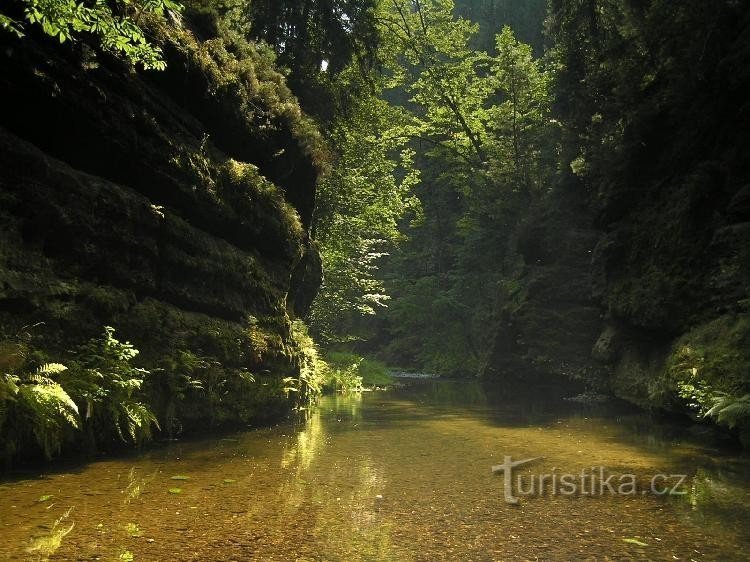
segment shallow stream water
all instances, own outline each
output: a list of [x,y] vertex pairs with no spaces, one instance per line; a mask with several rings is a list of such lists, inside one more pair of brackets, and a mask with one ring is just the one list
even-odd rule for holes
[[[750,458],[709,444],[684,430],[656,422],[642,414],[609,406],[584,406],[553,396],[489,398],[477,383],[411,380],[403,388],[357,395],[324,397],[305,421],[218,437],[156,446],[144,452],[41,473],[26,473],[0,483],[0,560],[238,560],[394,560],[748,560],[750,543]],[[514,460],[538,459],[515,468],[511,487],[517,504],[505,501],[505,475],[491,470],[508,455]],[[531,495],[520,494],[517,477],[527,489],[543,474],[556,475],[556,484],[549,479]],[[598,475],[614,475],[614,494],[594,480]],[[620,478],[632,474],[637,490],[619,489]],[[678,481],[671,475],[686,475],[675,494],[657,494]],[[566,473],[574,481],[574,493],[559,484]],[[653,475],[666,475],[654,491],[650,486]],[[590,477],[581,484],[580,473]]]

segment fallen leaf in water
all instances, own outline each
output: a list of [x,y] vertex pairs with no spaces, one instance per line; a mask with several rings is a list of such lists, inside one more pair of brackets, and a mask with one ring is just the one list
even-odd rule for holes
[[648,544],[636,538],[622,538],[623,542],[625,542],[629,544],[633,544],[639,546],[644,546],[642,547],[648,546]]
[[169,493],[174,494],[180,494],[182,491],[182,489],[180,488],[169,488]]

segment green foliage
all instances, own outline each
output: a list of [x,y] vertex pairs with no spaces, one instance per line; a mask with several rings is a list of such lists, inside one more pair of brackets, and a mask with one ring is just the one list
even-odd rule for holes
[[332,353],[330,352],[326,354],[326,362],[329,369],[325,387],[335,392],[361,391],[363,384],[363,380],[359,373],[359,369],[362,359],[356,355],[345,353]]
[[[112,328],[105,328],[103,335],[77,347],[68,361],[69,369],[53,362],[31,371],[28,365],[38,363],[43,354],[15,341],[0,342],[0,437],[4,446],[0,458],[8,462],[21,454],[28,458],[37,443],[41,453],[51,456],[65,445],[83,444],[90,450],[118,439],[129,445],[137,445],[150,438],[154,428],[163,429],[171,438],[186,430],[209,426],[227,426],[275,419],[287,413],[291,404],[306,405],[315,399],[322,389],[327,371],[303,325],[299,321],[289,335],[291,326],[284,321],[276,323],[274,317],[254,319],[246,328],[200,316],[200,324],[191,324],[192,318],[175,317],[172,309],[154,308],[141,304],[129,311],[128,324],[154,328],[152,313],[164,324],[154,334],[158,339],[143,363],[158,366],[148,371],[135,365],[140,353],[133,345],[119,341]],[[249,364],[267,364],[278,371],[252,375]],[[282,366],[299,368],[299,376],[283,377]],[[189,344],[192,349],[204,349],[205,356],[185,349]]]
[[429,0],[416,3],[392,0],[381,3],[378,15],[391,99],[400,101],[399,134],[412,139],[412,145],[420,151],[415,161],[422,181],[413,190],[420,200],[422,214],[409,224],[400,224],[406,238],[380,271],[387,293],[394,297],[376,329],[388,343],[383,351],[388,361],[432,372],[471,375],[477,372],[491,342],[487,328],[494,310],[503,306],[501,287],[517,272],[517,259],[510,245],[516,230],[531,206],[547,195],[555,167],[554,157],[557,129],[550,119],[551,72],[533,55],[531,47],[518,41],[509,26],[493,30],[494,44],[486,51],[473,48],[479,26],[463,18],[456,17],[452,0]]
[[196,394],[205,390],[202,381],[197,377],[200,372],[208,366],[208,361],[189,351],[178,350],[174,356],[165,357],[160,363],[161,367],[151,371],[151,375],[146,379],[146,390],[151,402],[160,404],[159,412],[162,416],[164,429],[171,439],[182,432],[183,427],[179,415],[179,411],[188,400]]
[[309,320],[314,333],[324,345],[356,338],[354,324],[360,316],[374,315],[376,310],[385,307],[388,299],[384,286],[377,278],[376,273],[381,260],[402,238],[398,228],[399,222],[406,213],[418,210],[418,203],[410,192],[418,179],[418,172],[412,168],[413,151],[404,146],[408,140],[397,125],[401,114],[383,100],[373,96],[368,96],[357,101],[349,116],[338,121],[331,132],[331,145],[337,147],[338,153],[333,169],[319,186],[315,233],[320,246],[325,274],[323,284],[313,306]]
[[715,417],[718,422],[726,425],[731,428],[742,425],[746,427],[750,417],[750,394],[746,394],[740,397],[732,396],[728,394],[716,392],[712,397],[713,405],[705,414],[706,417]]
[[[455,158],[475,174],[488,175],[484,181],[524,181],[519,187],[530,188],[531,173],[535,160],[531,158],[532,140],[537,140],[540,126],[548,120],[550,76],[533,57],[531,47],[517,41],[510,27],[506,26],[496,36],[495,54],[472,49],[470,43],[480,27],[470,21],[453,15],[453,0],[429,0],[415,4],[402,0],[390,0],[382,3],[379,18],[388,68],[392,77],[389,87],[403,87],[411,96],[411,118],[405,122],[404,133],[431,143],[441,158]],[[506,177],[508,162],[511,166],[511,178]]]
[[201,314],[187,312],[158,301],[148,300],[135,306],[119,321],[120,329],[129,334],[143,332],[149,334],[149,340],[138,357],[144,365],[155,366],[143,383],[142,392],[157,415],[164,432],[171,437],[208,427],[235,427],[239,424],[262,423],[277,419],[287,413],[291,402],[283,392],[281,378],[289,374],[295,363],[296,346],[288,337],[289,327],[283,313],[249,316],[244,323],[232,322]]
[[365,358],[353,353],[342,351],[329,351],[325,353],[325,358],[330,370],[329,384],[337,390],[358,390],[364,387],[382,387],[393,383],[393,379],[384,363],[370,358]]
[[75,360],[70,363],[69,375],[65,377],[64,385],[84,413],[84,423],[97,437],[107,439],[110,427],[121,440],[137,444],[151,438],[151,425],[159,427],[158,421],[151,409],[140,396],[141,387],[145,378],[151,374],[147,370],[133,366],[132,361],[139,353],[129,342],[122,343],[114,337],[114,327],[105,327],[103,336],[93,339],[78,348]]
[[362,378],[363,385],[368,387],[379,386],[386,386],[394,382],[394,378],[390,375],[388,367],[381,361],[375,359],[364,357],[359,362],[358,369],[358,373]]
[[7,16],[3,14],[0,14],[0,28],[6,31],[14,34],[20,38],[24,36],[23,31],[22,25],[18,22]]
[[697,369],[690,371],[685,379],[678,381],[676,386],[678,396],[685,401],[687,407],[694,412],[705,415],[710,408],[713,393],[709,384],[704,380],[697,378]]
[[745,427],[748,421],[750,398],[747,374],[750,369],[750,320],[744,315],[724,316],[695,328],[676,343],[667,363],[667,384],[675,385],[678,395],[693,412],[700,416],[714,418],[720,423],[731,427],[740,426]]
[[300,320],[295,320],[292,324],[291,335],[298,351],[299,377],[287,377],[283,379],[287,394],[294,393],[297,397],[297,403],[303,405],[309,405],[322,393],[328,373],[328,367],[320,355],[318,348],[308,332],[307,326]]
[[340,75],[354,71],[362,75],[367,75],[375,63],[377,36],[373,15],[376,0],[331,0],[324,2],[312,0],[252,0],[239,3],[234,15],[234,26],[254,40],[268,44],[276,51],[280,66],[288,69],[288,82],[307,113],[326,123],[333,121],[362,90],[363,83],[353,83]]
[[200,359],[199,368],[194,376],[199,380],[202,388],[202,398],[201,402],[205,402],[208,412],[208,420],[211,425],[221,425],[234,418],[241,420],[250,421],[254,413],[250,402],[250,396],[257,391],[256,377],[245,368],[228,368],[218,361],[208,358]]
[[[139,64],[144,68],[162,70],[165,66],[160,48],[149,41],[139,23],[141,18],[148,15],[161,18],[169,17],[176,20],[183,7],[172,0],[118,0],[113,3],[97,0],[91,3],[76,2],[75,0],[20,0],[23,6],[25,20],[32,24],[39,25],[46,34],[57,39],[62,43],[76,39],[81,33],[89,33],[97,37],[104,51],[121,56],[134,65]],[[23,35],[23,25],[0,13],[0,27],[12,32],[19,36]]]
[[383,51],[392,79],[388,85],[393,88],[404,87],[412,96],[411,101],[422,108],[422,115],[416,113],[406,124],[406,132],[412,136],[429,138],[473,166],[480,169],[488,162],[482,134],[487,117],[484,107],[492,92],[491,82],[486,79],[490,61],[486,53],[470,50],[468,41],[478,32],[478,26],[462,18],[453,19],[453,0],[429,0],[417,4],[404,0],[388,0],[380,4],[378,17],[383,37]]
[[0,437],[5,449],[0,452],[0,457],[9,462],[18,451],[26,447],[33,441],[39,448],[45,457],[49,458],[59,451],[63,443],[70,434],[80,427],[80,418],[77,406],[59,381],[68,369],[60,363],[44,363],[33,369],[34,362],[38,365],[38,355],[27,344],[23,336],[0,342]]
[[[321,183],[315,233],[321,244],[325,273],[324,282],[309,319],[314,334],[326,345],[367,338],[374,329],[388,332],[384,338],[393,341],[386,353],[391,360],[440,372],[474,372],[480,364],[493,289],[502,277],[508,238],[529,202],[544,195],[555,161],[542,155],[550,141],[550,74],[507,26],[497,35],[491,53],[471,47],[479,26],[455,15],[452,0],[429,0],[416,3],[404,0],[380,1],[374,14],[380,36],[377,58],[384,68],[372,77],[372,93],[362,96],[331,130],[331,143],[339,153],[332,173]],[[386,323],[367,320],[377,312]],[[343,73],[342,77],[356,82],[356,74]]]
[[43,364],[32,373],[15,374],[5,373],[0,376],[0,433],[4,438],[7,457],[12,456],[16,449],[23,445],[26,434],[32,433],[37,443],[47,458],[58,452],[69,430],[79,428],[79,412],[75,403],[55,378],[67,369],[61,364]]

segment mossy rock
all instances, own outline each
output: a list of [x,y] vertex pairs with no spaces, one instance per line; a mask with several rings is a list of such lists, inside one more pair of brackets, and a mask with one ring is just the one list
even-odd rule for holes
[[677,340],[673,348],[666,367],[670,382],[675,385],[686,383],[694,384],[714,390],[734,394],[742,394],[750,392],[750,314],[726,314],[709,322],[699,325]]

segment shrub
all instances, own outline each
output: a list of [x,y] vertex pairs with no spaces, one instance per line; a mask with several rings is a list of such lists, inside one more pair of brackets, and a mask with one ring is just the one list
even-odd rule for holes
[[331,385],[334,389],[357,390],[363,387],[384,386],[391,384],[393,380],[385,364],[379,361],[362,357],[354,353],[338,351],[330,351],[326,353],[325,358],[330,370],[329,380]]
[[159,427],[158,420],[148,405],[139,398],[139,392],[144,380],[150,373],[145,369],[134,367],[130,362],[140,353],[129,342],[123,343],[114,338],[114,327],[105,327],[103,336],[93,339],[78,348],[75,361],[71,365],[62,383],[84,413],[84,425],[92,439],[108,439],[113,431],[122,440],[138,444],[151,438],[151,425]]
[[32,435],[46,458],[50,458],[59,451],[67,433],[72,429],[79,429],[79,414],[77,406],[60,384],[52,378],[67,370],[64,365],[54,363],[42,365],[32,373],[16,374],[7,373],[0,375],[0,435],[5,446],[4,455],[8,461]]
[[292,338],[298,349],[299,367],[299,377],[286,377],[284,380],[286,392],[298,392],[300,401],[311,402],[317,399],[324,389],[329,374],[328,366],[321,357],[318,348],[309,334],[306,325],[300,320],[295,320],[292,324]]

